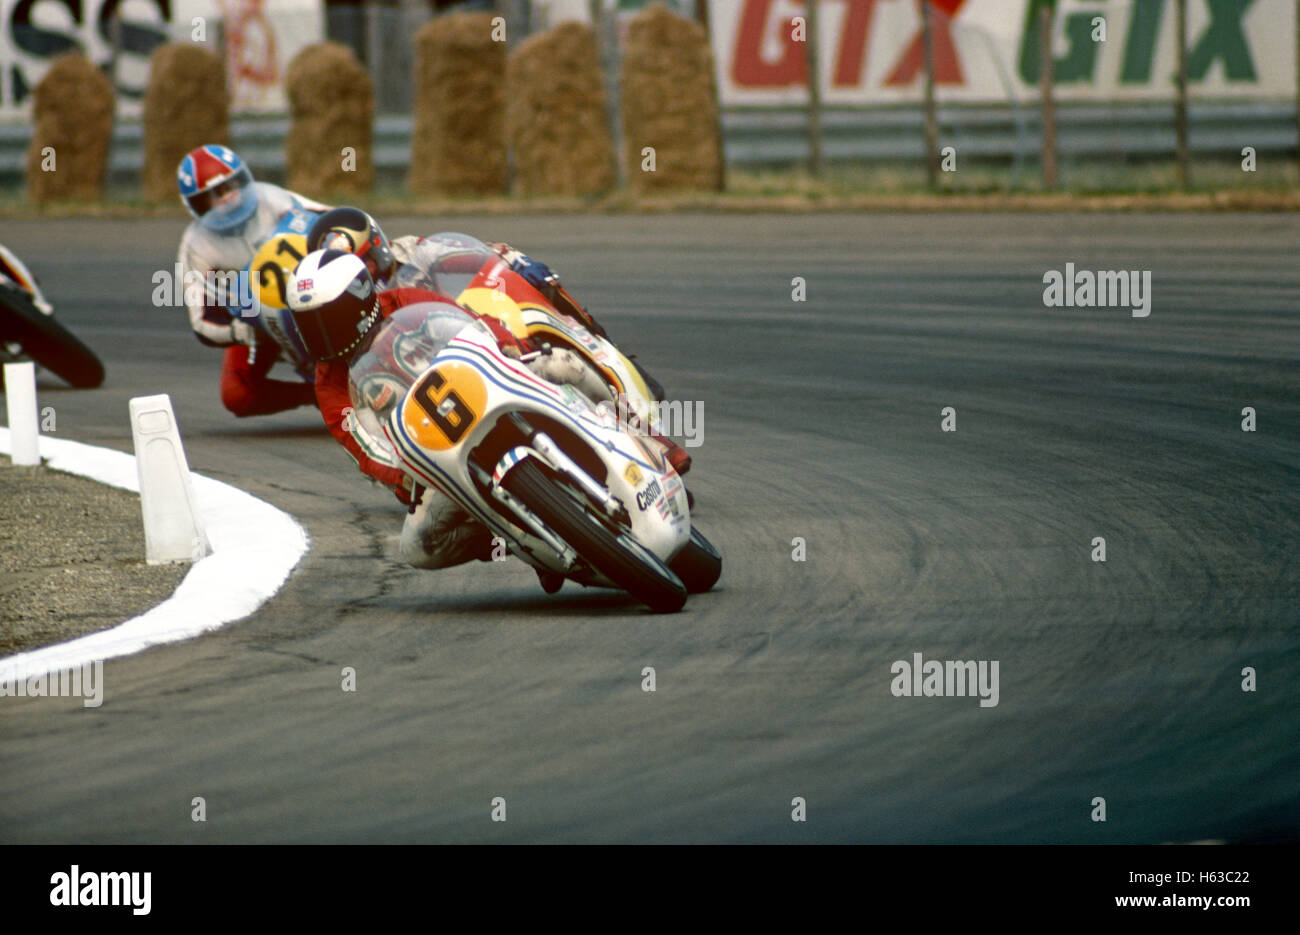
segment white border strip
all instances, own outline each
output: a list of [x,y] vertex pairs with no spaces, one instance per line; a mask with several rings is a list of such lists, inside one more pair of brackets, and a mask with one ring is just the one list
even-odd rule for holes
[[[80,666],[89,662],[132,654],[151,646],[187,639],[251,615],[277,592],[308,549],[309,539],[305,529],[290,515],[233,486],[198,474],[192,474],[196,503],[214,553],[195,563],[171,597],[144,614],[117,626],[66,642],[0,659],[0,677],[9,681]],[[138,493],[139,483],[134,455],[41,435],[40,452],[48,467]],[[0,426],[0,454],[11,452],[10,429]]]

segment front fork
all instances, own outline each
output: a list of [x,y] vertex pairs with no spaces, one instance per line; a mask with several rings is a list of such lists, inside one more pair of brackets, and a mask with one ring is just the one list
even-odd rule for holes
[[509,419],[526,440],[526,444],[514,446],[503,454],[490,474],[471,460],[470,465],[480,483],[490,490],[492,496],[508,508],[529,528],[559,554],[566,567],[571,569],[577,558],[576,553],[543,524],[537,516],[503,487],[501,482],[511,469],[527,458],[538,457],[551,470],[573,482],[600,513],[615,527],[631,528],[631,518],[625,505],[564,452],[546,433],[534,429],[520,413],[510,413]]

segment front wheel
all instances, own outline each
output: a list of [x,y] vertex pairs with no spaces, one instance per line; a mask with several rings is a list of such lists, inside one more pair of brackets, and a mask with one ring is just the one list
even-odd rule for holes
[[104,381],[104,368],[97,356],[85,345],[52,317],[42,313],[24,292],[6,284],[0,284],[0,343],[13,342],[20,344],[24,353],[41,366],[51,371],[75,387],[82,388],[97,388]]
[[687,594],[686,586],[662,561],[628,533],[617,535],[609,529],[531,458],[527,458],[511,469],[502,480],[503,487],[526,506],[588,564],[612,582],[657,612],[675,612],[683,607]]

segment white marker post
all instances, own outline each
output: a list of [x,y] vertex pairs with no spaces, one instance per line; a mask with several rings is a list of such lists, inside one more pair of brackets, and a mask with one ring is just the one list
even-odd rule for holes
[[131,398],[129,405],[139,481],[148,564],[160,564],[197,561],[212,552],[197,511],[188,464],[175,420],[169,396],[161,395]]
[[4,373],[8,423],[11,431],[12,447],[11,457],[13,465],[30,466],[40,465],[38,416],[34,364],[30,362],[4,364]]

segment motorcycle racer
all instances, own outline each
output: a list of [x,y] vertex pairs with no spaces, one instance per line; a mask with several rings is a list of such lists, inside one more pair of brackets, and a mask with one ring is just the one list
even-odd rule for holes
[[[456,290],[445,288],[445,277],[476,273],[483,260],[479,254],[466,250],[461,236],[451,234],[424,236],[409,235],[390,241],[373,217],[355,206],[338,206],[315,218],[307,236],[307,249],[311,251],[326,248],[349,252],[361,257],[379,290],[417,288],[437,292],[454,301]],[[546,265],[503,243],[489,243],[490,247],[503,259],[509,268],[534,288],[561,314],[574,318],[591,331],[611,341],[606,331],[561,285],[558,276]],[[651,433],[665,447],[668,458],[678,473],[684,475],[691,467],[691,458],[687,452],[666,436]],[[663,388],[629,355],[628,360],[638,371],[655,399],[661,402],[665,396]]]
[[307,229],[312,214],[328,211],[328,207],[275,185],[254,180],[245,162],[227,146],[203,145],[189,152],[178,165],[177,180],[181,201],[194,219],[183,233],[176,258],[184,283],[199,277],[205,285],[199,302],[185,289],[185,300],[191,326],[199,342],[225,349],[220,384],[222,404],[238,417],[268,414],[311,404],[316,400],[310,384],[268,379],[269,370],[280,356],[280,347],[248,322],[232,314],[217,293],[214,273],[241,271],[247,267],[259,245],[270,237],[282,223]]
[[[417,287],[445,293],[438,274],[474,272],[479,262],[467,256],[475,265],[474,269],[463,268],[457,262],[462,256],[455,241],[444,235],[425,236],[407,235],[390,242],[374,219],[358,207],[340,206],[323,213],[313,223],[307,235],[308,251],[326,248],[342,250],[362,257],[379,288]],[[491,247],[521,276],[560,311],[581,321],[593,332],[607,338],[606,332],[560,285],[559,278],[550,268],[503,243],[491,243]]]
[[307,255],[295,269],[286,289],[289,314],[281,316],[282,325],[316,362],[315,398],[329,431],[348,452],[362,472],[391,489],[408,511],[398,552],[404,561],[419,568],[444,568],[476,559],[490,560],[493,544],[490,532],[440,491],[415,486],[404,472],[369,455],[357,438],[350,420],[352,407],[348,384],[350,362],[368,349],[380,320],[413,303],[432,302],[447,305],[485,324],[505,354],[522,360],[536,375],[555,383],[568,383],[594,399],[612,399],[604,383],[571,351],[556,348],[549,354],[538,354],[495,319],[465,310],[441,293],[409,286],[378,290],[366,264],[354,253],[321,249]]

